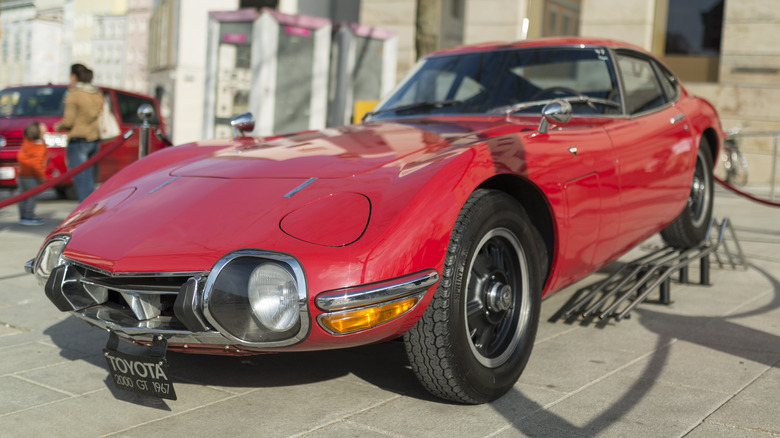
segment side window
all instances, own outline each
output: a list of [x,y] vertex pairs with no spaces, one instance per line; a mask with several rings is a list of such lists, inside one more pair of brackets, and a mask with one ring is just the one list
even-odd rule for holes
[[676,101],[680,94],[680,89],[679,82],[675,75],[670,71],[662,65],[657,64],[659,71],[661,75],[661,82],[669,97],[670,101]]
[[[137,111],[140,106],[144,104],[150,104],[154,109],[153,101],[147,98],[128,95],[121,93],[116,93],[118,106],[121,119],[121,123],[128,124],[141,124],[142,120],[137,116]],[[159,124],[158,114],[155,113],[150,121],[150,124],[155,125]]]
[[618,54],[617,59],[625,93],[625,99],[628,113],[633,114],[644,112],[664,105],[668,102],[667,98],[650,61],[645,59],[629,56],[622,54]]

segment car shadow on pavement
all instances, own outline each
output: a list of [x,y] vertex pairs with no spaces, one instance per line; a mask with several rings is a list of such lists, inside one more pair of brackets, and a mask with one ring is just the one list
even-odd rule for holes
[[[228,391],[239,392],[261,388],[289,387],[339,379],[357,385],[371,385],[390,392],[425,400],[437,400],[420,386],[409,366],[403,344],[399,339],[383,343],[346,349],[306,352],[290,352],[249,356],[221,356],[167,352],[167,360],[174,385],[190,384],[224,388]],[[162,410],[170,410],[167,401],[117,389],[109,377],[107,363],[93,358],[101,353],[108,339],[106,331],[98,329],[75,317],[71,316],[43,331],[61,351],[60,355],[70,360],[83,359],[106,370],[106,385],[116,399]],[[148,348],[120,341],[119,350],[126,353],[148,355]]]
[[[647,364],[631,385],[604,410],[582,424],[576,424],[527,398],[515,388],[508,396],[514,399],[513,405],[522,403],[528,406],[522,416],[518,417],[516,410],[501,403],[501,398],[492,406],[507,419],[517,431],[529,436],[548,435],[552,428],[555,436],[596,436],[622,420],[647,397],[659,381],[668,363],[672,343],[681,341],[700,346],[770,367],[780,367],[780,355],[766,352],[780,352],[780,336],[741,325],[734,321],[747,317],[760,315],[780,308],[780,281],[767,271],[754,265],[748,267],[763,275],[770,284],[774,295],[769,303],[758,308],[743,312],[720,317],[690,316],[658,312],[645,307],[640,307],[634,310],[642,326],[658,336],[652,353],[647,359]],[[550,320],[554,322],[560,320],[565,310],[581,296],[594,288],[598,282],[580,289]],[[570,318],[564,322],[571,325],[577,322]]]

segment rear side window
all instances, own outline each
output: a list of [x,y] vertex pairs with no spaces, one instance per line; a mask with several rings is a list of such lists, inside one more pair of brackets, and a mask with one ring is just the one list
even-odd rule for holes
[[138,108],[142,105],[147,104],[151,105],[155,110],[154,114],[149,123],[153,125],[159,125],[159,117],[153,102],[151,99],[119,93],[116,93],[117,98],[117,102],[122,123],[127,124],[141,124],[142,120],[138,117],[137,112]]
[[633,114],[645,112],[664,105],[669,102],[664,91],[654,68],[650,60],[618,53],[617,60],[625,92],[625,99],[628,113]]
[[678,80],[674,74],[662,65],[657,64],[661,77],[661,82],[664,87],[671,101],[675,101],[679,98],[680,92],[680,86]]

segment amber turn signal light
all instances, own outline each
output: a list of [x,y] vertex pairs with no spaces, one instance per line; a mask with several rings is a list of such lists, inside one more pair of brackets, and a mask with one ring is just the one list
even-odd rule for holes
[[412,309],[420,300],[420,296],[414,296],[403,299],[366,308],[326,314],[321,315],[319,319],[320,324],[327,330],[334,334],[346,334],[374,327],[398,317]]

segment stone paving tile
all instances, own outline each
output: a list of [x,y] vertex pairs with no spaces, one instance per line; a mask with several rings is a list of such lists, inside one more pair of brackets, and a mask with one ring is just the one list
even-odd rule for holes
[[349,417],[350,421],[366,425],[378,430],[388,431],[396,436],[415,438],[449,436],[477,437],[486,436],[503,431],[509,423],[526,421],[528,416],[532,416],[544,406],[560,398],[562,393],[548,389],[520,384],[499,400],[491,403],[477,406],[452,404],[433,399],[424,400],[407,397],[396,398],[384,404]]
[[6,347],[30,343],[35,342],[41,342],[46,338],[40,332],[25,330],[17,330],[14,332],[10,332],[5,336],[0,336],[0,353],[4,347]]
[[309,438],[398,438],[398,435],[385,431],[377,430],[361,424],[346,420],[342,420],[299,436]]
[[521,377],[521,383],[543,387],[566,393],[577,390],[595,379],[619,368],[639,358],[642,354],[611,348],[601,348],[595,349],[586,343],[569,343],[556,339],[535,345],[528,364]]
[[24,372],[20,372],[15,375],[37,384],[62,391],[74,395],[81,395],[106,388],[109,374],[105,359],[101,352],[91,357],[62,362],[55,365]]
[[573,321],[560,321],[554,322],[546,321],[539,323],[542,325],[555,324],[568,326],[574,329],[555,339],[555,341],[574,345],[584,345],[594,350],[598,351],[603,348],[635,353],[645,353],[657,347],[658,341],[662,334],[652,332],[643,327],[635,317],[618,323],[613,320],[597,321],[577,319]]
[[511,426],[498,433],[489,437],[493,438],[523,438],[527,437],[542,438],[589,438],[591,435],[587,435],[554,429],[531,421],[522,421],[511,425]]
[[770,438],[777,435],[771,435],[761,431],[736,428],[731,426],[713,424],[709,423],[705,423],[698,426],[689,433],[684,436],[687,438]]
[[0,348],[0,357],[4,358],[0,363],[0,376],[27,371],[33,369],[42,368],[82,357],[84,355],[76,355],[69,357],[64,356],[62,351],[51,346],[36,342],[22,344]]
[[91,326],[84,321],[68,314],[64,314],[66,318],[48,325],[43,328],[42,333],[43,338],[42,342],[48,345],[51,345],[71,355],[91,355],[102,351],[108,339],[108,333],[101,329]]
[[[68,394],[48,388],[20,379],[15,376],[6,376],[0,376],[0,425],[5,424],[5,416],[14,412],[21,411],[70,397]],[[6,429],[0,426],[0,435],[7,433]]]
[[[301,434],[317,430],[370,407],[384,404],[400,396],[378,389],[341,382],[326,381],[313,384],[266,388],[235,396],[176,415],[165,416],[120,432],[123,437],[168,437],[180,434],[182,430],[196,431],[199,436],[246,436],[283,437]],[[201,395],[201,403],[210,399]]]
[[51,304],[42,301],[36,302],[28,302],[24,304],[18,304],[8,307],[0,308],[0,322],[11,325],[18,328],[30,330],[43,331],[54,323],[68,318],[68,315],[57,311]]
[[[203,406],[208,403],[214,403],[232,396],[227,393],[199,385],[179,384],[176,388],[179,401],[161,400],[125,392],[110,388],[106,388],[77,397],[73,397],[40,406],[36,408],[14,413],[0,417],[0,422],[3,426],[3,432],[9,436],[53,436],[65,438],[71,437],[78,438],[107,435],[165,418],[170,418]],[[179,436],[183,434],[201,435],[199,429],[184,425],[179,428],[166,430],[168,436]],[[211,417],[211,421],[228,422],[227,417]],[[218,433],[211,436],[230,436]],[[260,412],[253,412],[256,417]]]
[[23,331],[17,328],[5,323],[0,323],[0,337],[17,335],[23,332]]
[[769,434],[780,435],[780,415],[778,415],[778,401],[780,401],[780,363],[776,363],[773,367],[769,369],[746,388],[707,418],[706,422],[720,425],[724,425]]
[[[678,341],[633,364],[620,372],[621,374],[635,378],[644,378],[648,374],[652,374],[654,379],[660,382],[730,394],[738,392],[767,370],[768,365],[780,359],[780,352],[760,352],[745,350],[742,355],[722,352],[711,348],[682,341]],[[659,356],[663,357],[663,361],[657,360]]]
[[649,373],[642,378],[637,379],[621,375],[614,375],[582,390],[530,418],[532,422],[540,426],[565,433],[604,437],[660,437],[681,436],[691,429],[702,419],[728,399],[731,395],[701,389],[684,387],[655,380],[653,374]]

